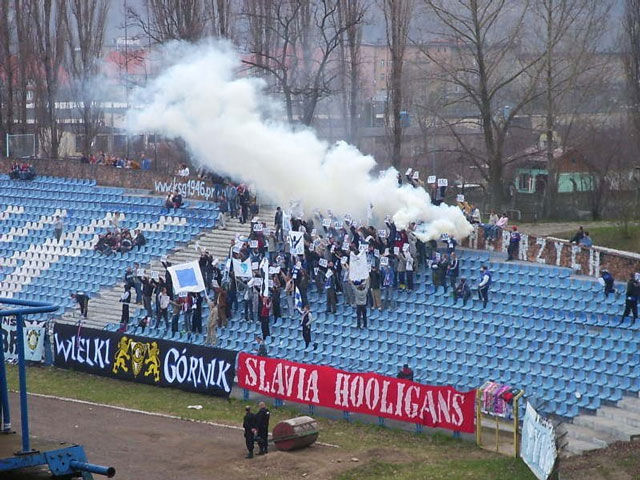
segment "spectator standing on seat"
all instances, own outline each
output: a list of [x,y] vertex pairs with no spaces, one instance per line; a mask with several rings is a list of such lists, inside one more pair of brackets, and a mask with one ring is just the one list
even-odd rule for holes
[[196,293],[194,301],[192,321],[192,331],[195,333],[202,334],[202,307],[203,297],[202,293]]
[[218,310],[216,305],[214,301],[210,299],[208,303],[209,309],[209,315],[208,317],[206,342],[207,345],[215,346],[217,343],[217,332],[218,314]]
[[167,293],[167,289],[163,287],[159,295],[159,311],[158,316],[157,327],[161,326],[160,325],[160,320],[164,318],[165,327],[168,331],[169,328],[168,311],[170,304],[170,298]]
[[281,207],[277,206],[274,221],[275,235],[277,240],[282,241],[283,239],[283,213]]
[[271,301],[269,297],[260,295],[260,320],[262,335],[265,339],[270,336],[269,318],[271,307]]
[[[308,303],[303,307],[301,323],[302,335],[305,345],[305,351],[311,342],[311,325],[313,322],[313,320]],[[315,350],[317,345],[315,342],[313,348]]]
[[[459,273],[459,261],[455,252],[451,253],[449,262],[447,268],[447,272],[446,274],[450,282],[451,288],[455,289],[457,280]],[[446,278],[445,281],[446,284]]]
[[80,314],[86,318],[87,318],[88,314],[88,305],[89,297],[85,293],[81,292],[76,292],[78,293],[71,294],[71,298],[76,301],[78,305],[80,310]]
[[64,224],[60,216],[56,216],[55,218],[54,227],[54,235],[56,239],[57,242],[60,242],[64,227]]
[[246,458],[253,458],[254,445],[255,441],[255,436],[257,432],[255,415],[251,413],[251,410],[249,406],[245,406],[245,415],[243,421],[244,436],[248,453]]
[[458,283],[454,288],[454,303],[457,303],[458,298],[463,298],[463,306],[466,306],[466,304],[471,295],[471,290],[466,278],[462,277]]
[[256,426],[257,434],[256,439],[259,446],[259,451],[258,455],[268,454],[268,436],[270,413],[266,406],[264,402],[259,402],[259,409],[256,415]]
[[407,285],[407,289],[411,292],[414,288],[414,259],[408,248],[404,253],[406,261],[405,266],[405,273]]
[[149,318],[152,318],[153,314],[152,305],[152,296],[155,285],[153,281],[145,275],[141,280],[142,284],[142,291],[143,305]]
[[510,235],[509,242],[507,249],[508,256],[507,261],[516,260],[518,259],[519,247],[520,242],[521,238],[520,234],[517,230],[517,226],[513,226],[512,231]]
[[381,311],[382,309],[381,291],[382,277],[380,272],[376,264],[373,264],[369,275],[372,303],[372,308]]
[[228,300],[227,293],[225,289],[221,287],[217,287],[215,290],[216,294],[216,302],[218,310],[218,328],[225,328],[228,324],[228,316],[227,312],[228,306]]
[[400,369],[397,375],[397,379],[401,379],[413,381],[414,374],[412,370],[409,366],[408,364],[404,364],[402,368],[403,369]]
[[482,266],[481,269],[480,283],[478,285],[478,290],[479,298],[483,303],[483,308],[486,308],[488,301],[490,285],[491,285],[491,274],[487,266]]
[[442,254],[438,263],[438,270],[439,282],[442,286],[445,293],[446,294],[448,290],[447,280],[446,276],[448,271],[449,263],[449,259],[446,254]]
[[601,269],[601,277],[603,281],[604,285],[604,294],[606,298],[608,295],[615,292],[614,284],[615,282],[614,278],[611,274],[607,269]]
[[353,282],[354,293],[356,308],[357,328],[367,328],[367,297],[370,283],[368,278],[364,281],[359,281]]
[[394,271],[393,271],[391,259],[389,259],[387,264],[381,267],[382,284],[381,299],[382,304],[382,308],[386,309],[390,309],[395,308],[395,304],[394,295],[395,292],[394,287]]
[[336,276],[332,267],[334,265],[330,262],[325,275],[324,287],[326,294],[326,313],[330,313],[335,314],[337,311],[337,305],[336,282]]
[[620,324],[622,324],[628,315],[632,313],[634,322],[637,320],[638,312],[637,306],[640,295],[640,284],[635,278],[634,274],[631,274],[630,278],[627,284],[626,292],[625,307]]
[[181,309],[181,303],[173,299],[169,301],[172,308],[171,329],[173,333],[177,333],[179,329],[179,320]]
[[133,245],[137,247],[137,251],[138,250],[147,243],[146,237],[144,235],[140,230],[135,230],[135,236],[133,239]]
[[122,308],[120,326],[120,331],[124,332],[127,328],[130,316],[129,315],[129,308],[131,301],[131,288],[125,285],[123,294],[121,296],[119,301],[122,303]]

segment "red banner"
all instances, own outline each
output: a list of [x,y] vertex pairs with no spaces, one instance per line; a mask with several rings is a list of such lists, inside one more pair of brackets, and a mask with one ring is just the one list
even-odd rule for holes
[[257,356],[241,352],[238,357],[238,386],[264,395],[294,402],[331,408],[435,427],[470,433],[475,432],[475,390],[460,393],[451,387],[430,386],[373,373],[352,373],[330,367],[297,363],[286,360]]

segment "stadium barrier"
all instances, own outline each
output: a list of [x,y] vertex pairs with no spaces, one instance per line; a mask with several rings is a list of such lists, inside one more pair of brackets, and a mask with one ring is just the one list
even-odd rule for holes
[[[595,277],[599,277],[602,270],[606,268],[617,280],[627,280],[631,274],[640,271],[640,254],[625,252],[598,246],[588,247],[574,244],[568,241],[552,237],[537,236],[521,233],[521,239],[518,259],[534,263],[570,268],[580,274]],[[509,229],[503,230],[492,242],[487,239],[483,228],[475,225],[473,234],[462,242],[462,246],[474,249],[502,252],[506,254],[510,233]]]
[[165,387],[170,387],[188,391],[226,397],[230,395],[235,375],[236,351],[139,336],[62,324],[56,324],[54,328],[54,366],[61,368],[75,370],[107,377]]

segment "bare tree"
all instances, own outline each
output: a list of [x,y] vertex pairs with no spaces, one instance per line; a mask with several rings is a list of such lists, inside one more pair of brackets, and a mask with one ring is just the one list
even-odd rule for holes
[[[209,19],[205,8],[204,0],[145,0],[145,12],[140,12],[130,6],[126,13],[128,21],[139,27],[144,33],[156,43],[163,43],[173,40],[183,40],[189,42],[194,42],[200,39],[205,35]],[[216,4],[227,4],[222,0]]]
[[81,128],[83,135],[82,153],[87,156],[91,153],[91,145],[98,132],[103,112],[98,103],[99,92],[95,83],[103,48],[106,19],[109,9],[110,2],[106,0],[96,0],[89,2],[82,0],[72,0],[69,5],[70,12],[66,22],[67,33],[66,37],[69,51],[69,67],[73,81],[71,90],[74,94],[82,120]]
[[390,124],[392,132],[392,143],[391,162],[393,166],[397,167],[401,164],[403,133],[403,126],[401,117],[405,92],[403,86],[403,71],[405,60],[405,54],[408,41],[410,24],[414,13],[414,0],[382,0],[385,22],[387,43],[390,51],[391,65],[391,70],[388,80],[388,96],[387,107],[391,114],[387,116],[387,120]]
[[[14,121],[14,114],[13,110],[14,100],[14,72],[15,66],[12,44],[13,31],[11,26],[16,24],[10,21],[12,15],[10,15],[11,5],[7,2],[0,2],[0,69],[4,75],[0,75],[0,142],[4,142],[6,138],[6,134],[11,134]],[[1,151],[5,151],[6,146]]]
[[505,142],[517,116],[535,99],[539,97],[538,82],[541,71],[540,64],[544,52],[531,54],[521,48],[521,37],[525,20],[530,7],[530,0],[511,2],[504,0],[467,0],[453,3],[446,0],[424,0],[427,7],[437,20],[440,28],[438,34],[454,45],[452,58],[443,57],[428,49],[423,50],[426,56],[443,71],[446,80],[457,87],[461,92],[457,102],[476,112],[478,127],[482,132],[484,143],[484,152],[478,152],[466,147],[463,138],[452,129],[452,133],[457,139],[462,152],[476,167],[488,185],[489,205],[494,208],[501,208],[505,202],[504,168],[508,163],[517,161],[517,157],[506,155]]
[[29,0],[14,0],[13,5],[13,10],[16,34],[17,47],[16,48],[17,57],[23,61],[17,61],[17,79],[16,83],[17,87],[17,91],[15,97],[16,104],[15,105],[17,125],[17,131],[25,134],[27,126],[27,105],[30,86],[30,76],[32,72],[34,63],[31,59],[33,58],[35,45],[34,46],[33,36],[29,34],[30,28]]
[[625,0],[625,10],[623,22],[623,56],[627,83],[628,109],[630,117],[635,129],[635,135],[636,141],[640,146],[640,0]]
[[359,111],[360,103],[359,92],[361,85],[361,64],[362,23],[355,20],[364,16],[369,6],[368,0],[341,0],[338,4],[338,11],[340,24],[352,25],[343,32],[340,38],[340,62],[343,117],[346,125],[346,138],[351,143],[357,145],[359,136]]
[[231,37],[231,20],[233,16],[232,5],[231,0],[209,0],[209,6],[211,29],[214,36],[226,38]]
[[335,76],[329,68],[334,52],[339,45],[342,34],[362,21],[362,15],[354,17],[348,22],[340,22],[338,8],[340,0],[270,0],[246,3],[244,13],[248,20],[250,36],[249,49],[251,57],[243,60],[247,66],[272,78],[278,91],[283,94],[289,123],[294,123],[294,102],[300,105],[300,122],[305,125],[311,125],[319,101],[332,93],[332,83]]
[[35,60],[35,80],[37,89],[36,108],[39,134],[41,141],[40,145],[50,158],[57,159],[59,152],[59,145],[63,131],[58,122],[56,104],[59,88],[60,72],[66,53],[66,34],[65,23],[67,2],[63,0],[30,0],[28,5],[30,18],[34,30]]
[[[545,130],[545,149],[548,173],[544,201],[544,215],[548,216],[556,205],[558,177],[558,171],[554,157],[554,150],[559,147],[558,140],[558,121],[560,116],[564,117],[563,121],[565,125],[572,123],[569,119],[587,98],[594,93],[594,89],[603,86],[591,74],[595,72],[601,75],[606,64],[597,52],[609,12],[610,2],[603,0],[536,0],[534,11],[543,28],[539,30],[540,34],[541,46],[544,50],[542,88],[544,92]],[[589,76],[588,81],[582,82]]]

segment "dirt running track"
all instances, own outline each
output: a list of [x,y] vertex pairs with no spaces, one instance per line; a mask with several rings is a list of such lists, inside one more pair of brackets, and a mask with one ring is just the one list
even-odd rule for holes
[[[40,438],[83,445],[90,462],[116,467],[118,480],[152,480],[277,479],[291,478],[326,479],[334,477],[336,473],[355,466],[341,449],[323,446],[316,446],[292,453],[272,451],[267,455],[248,460],[244,458],[246,451],[242,430],[149,415],[47,398],[29,396],[31,435]],[[12,413],[13,428],[20,432],[18,400],[14,394],[10,404],[16,407]]]

